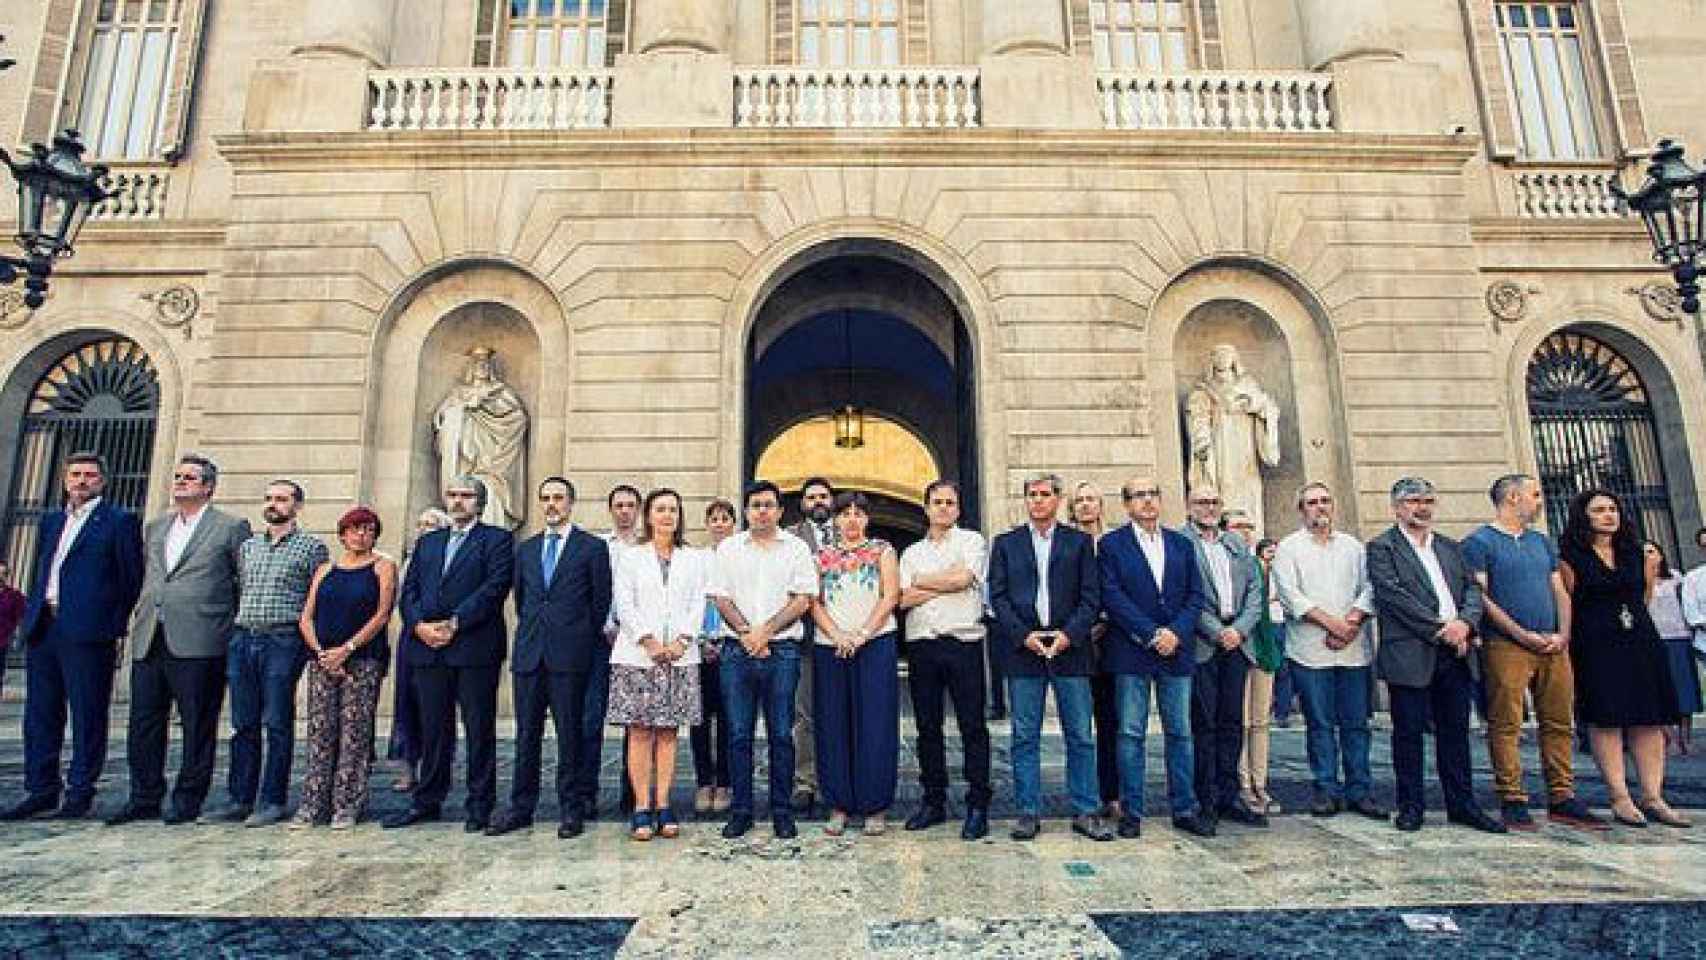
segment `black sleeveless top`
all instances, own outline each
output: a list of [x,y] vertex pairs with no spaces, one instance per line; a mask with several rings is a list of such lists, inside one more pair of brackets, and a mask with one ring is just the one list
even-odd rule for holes
[[[356,568],[344,568],[333,565],[321,581],[316,596],[314,624],[321,647],[329,649],[341,646],[357,633],[377,612],[380,596],[380,585],[375,562]],[[388,655],[387,632],[382,629],[375,637],[353,653],[351,659],[386,659]]]

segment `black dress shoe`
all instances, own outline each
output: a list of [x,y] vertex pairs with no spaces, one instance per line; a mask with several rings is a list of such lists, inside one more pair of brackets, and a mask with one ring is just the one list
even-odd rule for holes
[[1117,833],[1121,839],[1137,839],[1141,837],[1141,818],[1134,816],[1122,816],[1118,822]]
[[116,813],[106,818],[104,822],[107,826],[119,826],[142,820],[153,820],[161,818],[161,809],[158,805],[129,803]]
[[962,840],[971,841],[983,839],[988,833],[988,818],[987,811],[981,808],[968,808],[960,836]]
[[526,828],[531,827],[534,821],[532,816],[520,814],[512,810],[507,810],[492,818],[489,824],[484,828],[486,836],[498,836]]
[[1019,816],[1010,834],[1012,839],[1018,841],[1027,841],[1034,840],[1040,832],[1040,819],[1035,816]]
[[1447,816],[1448,822],[1491,834],[1504,834],[1508,832],[1506,825],[1478,808],[1471,808],[1466,810],[1449,812]]
[[487,830],[493,820],[489,811],[475,809],[467,812],[464,827],[465,833],[482,833]]
[[913,813],[904,824],[904,829],[908,831],[919,831],[946,822],[947,816],[945,808],[940,805],[925,804]]
[[382,823],[383,829],[392,829],[408,827],[420,823],[438,820],[440,813],[437,807],[428,807],[412,806],[406,810],[386,818]]
[[795,818],[790,814],[778,814],[773,816],[773,834],[778,839],[786,840],[796,838],[798,834]]
[[1312,815],[1318,817],[1330,817],[1336,815],[1342,808],[1342,802],[1323,792],[1318,792],[1314,795],[1309,809]]
[[585,829],[582,819],[571,817],[560,822],[556,835],[561,839],[570,839],[581,836]]
[[37,794],[29,796],[0,812],[0,821],[21,821],[55,809],[59,804],[58,794]]
[[63,805],[53,814],[52,819],[63,821],[74,821],[88,818],[92,810],[92,800],[83,800],[75,802],[67,802]]
[[1400,808],[1394,823],[1397,830],[1405,832],[1414,832],[1420,830],[1423,825],[1424,819],[1423,810],[1416,808]]
[[1091,840],[1101,842],[1114,840],[1114,831],[1107,826],[1098,815],[1081,815],[1073,818],[1071,822],[1072,831]]
[[1240,799],[1222,808],[1219,812],[1219,817],[1226,820],[1248,826],[1262,828],[1268,827],[1269,823],[1266,815],[1253,810]]
[[1172,824],[1177,830],[1197,836],[1208,838],[1216,836],[1217,830],[1214,824],[1199,815],[1197,816],[1173,817]]
[[1358,800],[1349,802],[1345,805],[1346,809],[1372,819],[1384,821],[1390,817],[1389,812],[1371,799],[1363,798]]
[[174,807],[162,815],[162,823],[173,826],[196,822],[200,816],[200,811]]
[[736,839],[742,837],[753,828],[754,821],[751,815],[745,814],[733,814],[722,829],[721,834],[726,839]]

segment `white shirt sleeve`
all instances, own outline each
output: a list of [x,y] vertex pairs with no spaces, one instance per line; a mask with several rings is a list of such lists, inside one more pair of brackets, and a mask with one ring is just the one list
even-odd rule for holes
[[809,549],[803,541],[796,539],[789,546],[794,555],[792,559],[792,569],[788,589],[789,596],[798,595],[817,596],[819,591],[819,580],[815,561]]
[[731,586],[734,578],[730,569],[732,565],[732,545],[735,537],[731,536],[718,545],[710,564],[711,569],[708,582],[708,592],[710,596],[733,600],[734,596]]
[[1277,586],[1280,600],[1290,617],[1295,620],[1302,620],[1307,611],[1318,606],[1301,588],[1301,572],[1298,567],[1295,551],[1286,549],[1286,544],[1282,544],[1277,550],[1272,566],[1272,577]]
[[982,535],[974,531],[964,531],[965,535],[961,539],[963,544],[964,560],[966,566],[973,576],[973,585],[981,589],[986,580],[987,568],[987,547]]

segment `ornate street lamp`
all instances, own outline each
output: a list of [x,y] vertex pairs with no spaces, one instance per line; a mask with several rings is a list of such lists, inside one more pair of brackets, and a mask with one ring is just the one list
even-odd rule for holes
[[1684,159],[1684,148],[1670,139],[1660,140],[1648,166],[1646,182],[1632,195],[1614,183],[1610,190],[1622,203],[1642,217],[1654,249],[1654,259],[1670,268],[1682,298],[1682,310],[1697,317],[1700,307],[1699,268],[1698,261],[1703,251],[1703,195],[1706,191],[1706,174],[1691,168]]
[[76,131],[69,129],[54,139],[51,151],[40,143],[32,144],[28,161],[20,164],[1,148],[0,157],[17,182],[18,208],[16,242],[26,255],[22,258],[0,257],[0,285],[13,284],[24,273],[24,303],[33,310],[43,304],[54,259],[72,257],[76,238],[93,207],[113,196],[98,183],[108,172],[104,165],[85,166],[81,157],[84,150]]
[[850,316],[843,313],[843,324],[846,349],[847,401],[834,415],[834,442],[836,447],[846,449],[856,449],[864,446],[864,419],[862,410],[853,403],[857,398]]

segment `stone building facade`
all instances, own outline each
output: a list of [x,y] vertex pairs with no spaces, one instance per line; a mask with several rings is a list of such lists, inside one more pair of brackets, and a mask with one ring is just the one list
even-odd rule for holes
[[[528,411],[528,482],[563,471],[582,487],[581,521],[602,525],[601,492],[619,481],[679,488],[694,515],[712,496],[730,496],[777,442],[795,479],[817,471],[888,497],[891,525],[906,527],[909,484],[932,471],[959,477],[983,527],[1016,521],[1022,479],[1043,470],[1113,488],[1134,472],[1160,476],[1180,517],[1186,450],[1181,404],[1215,344],[1230,343],[1281,407],[1281,459],[1265,476],[1270,533],[1290,529],[1290,489],[1308,477],[1333,484],[1348,526],[1370,534],[1389,521],[1385,490],[1405,472],[1435,479],[1452,529],[1485,516],[1487,483],[1513,468],[1542,474],[1555,498],[1596,479],[1636,495],[1645,527],[1692,562],[1706,472],[1706,389],[1698,327],[1678,311],[1638,224],[1617,214],[1606,188],[1662,134],[1706,146],[1697,82],[1706,15],[1687,0],[248,0],[17,0],[0,10],[11,70],[0,74],[0,129],[11,142],[78,125],[121,191],[88,228],[39,311],[0,298],[0,416],[18,432],[0,443],[7,556],[27,560],[34,515],[53,501],[53,457],[92,442],[121,460],[119,494],[152,514],[165,508],[171,458],[193,448],[220,462],[222,499],[247,511],[271,476],[298,477],[308,489],[307,525],[324,534],[354,501],[378,507],[392,551],[437,484],[431,418],[475,347],[487,347]],[[821,418],[854,405],[893,456],[836,448]]]

